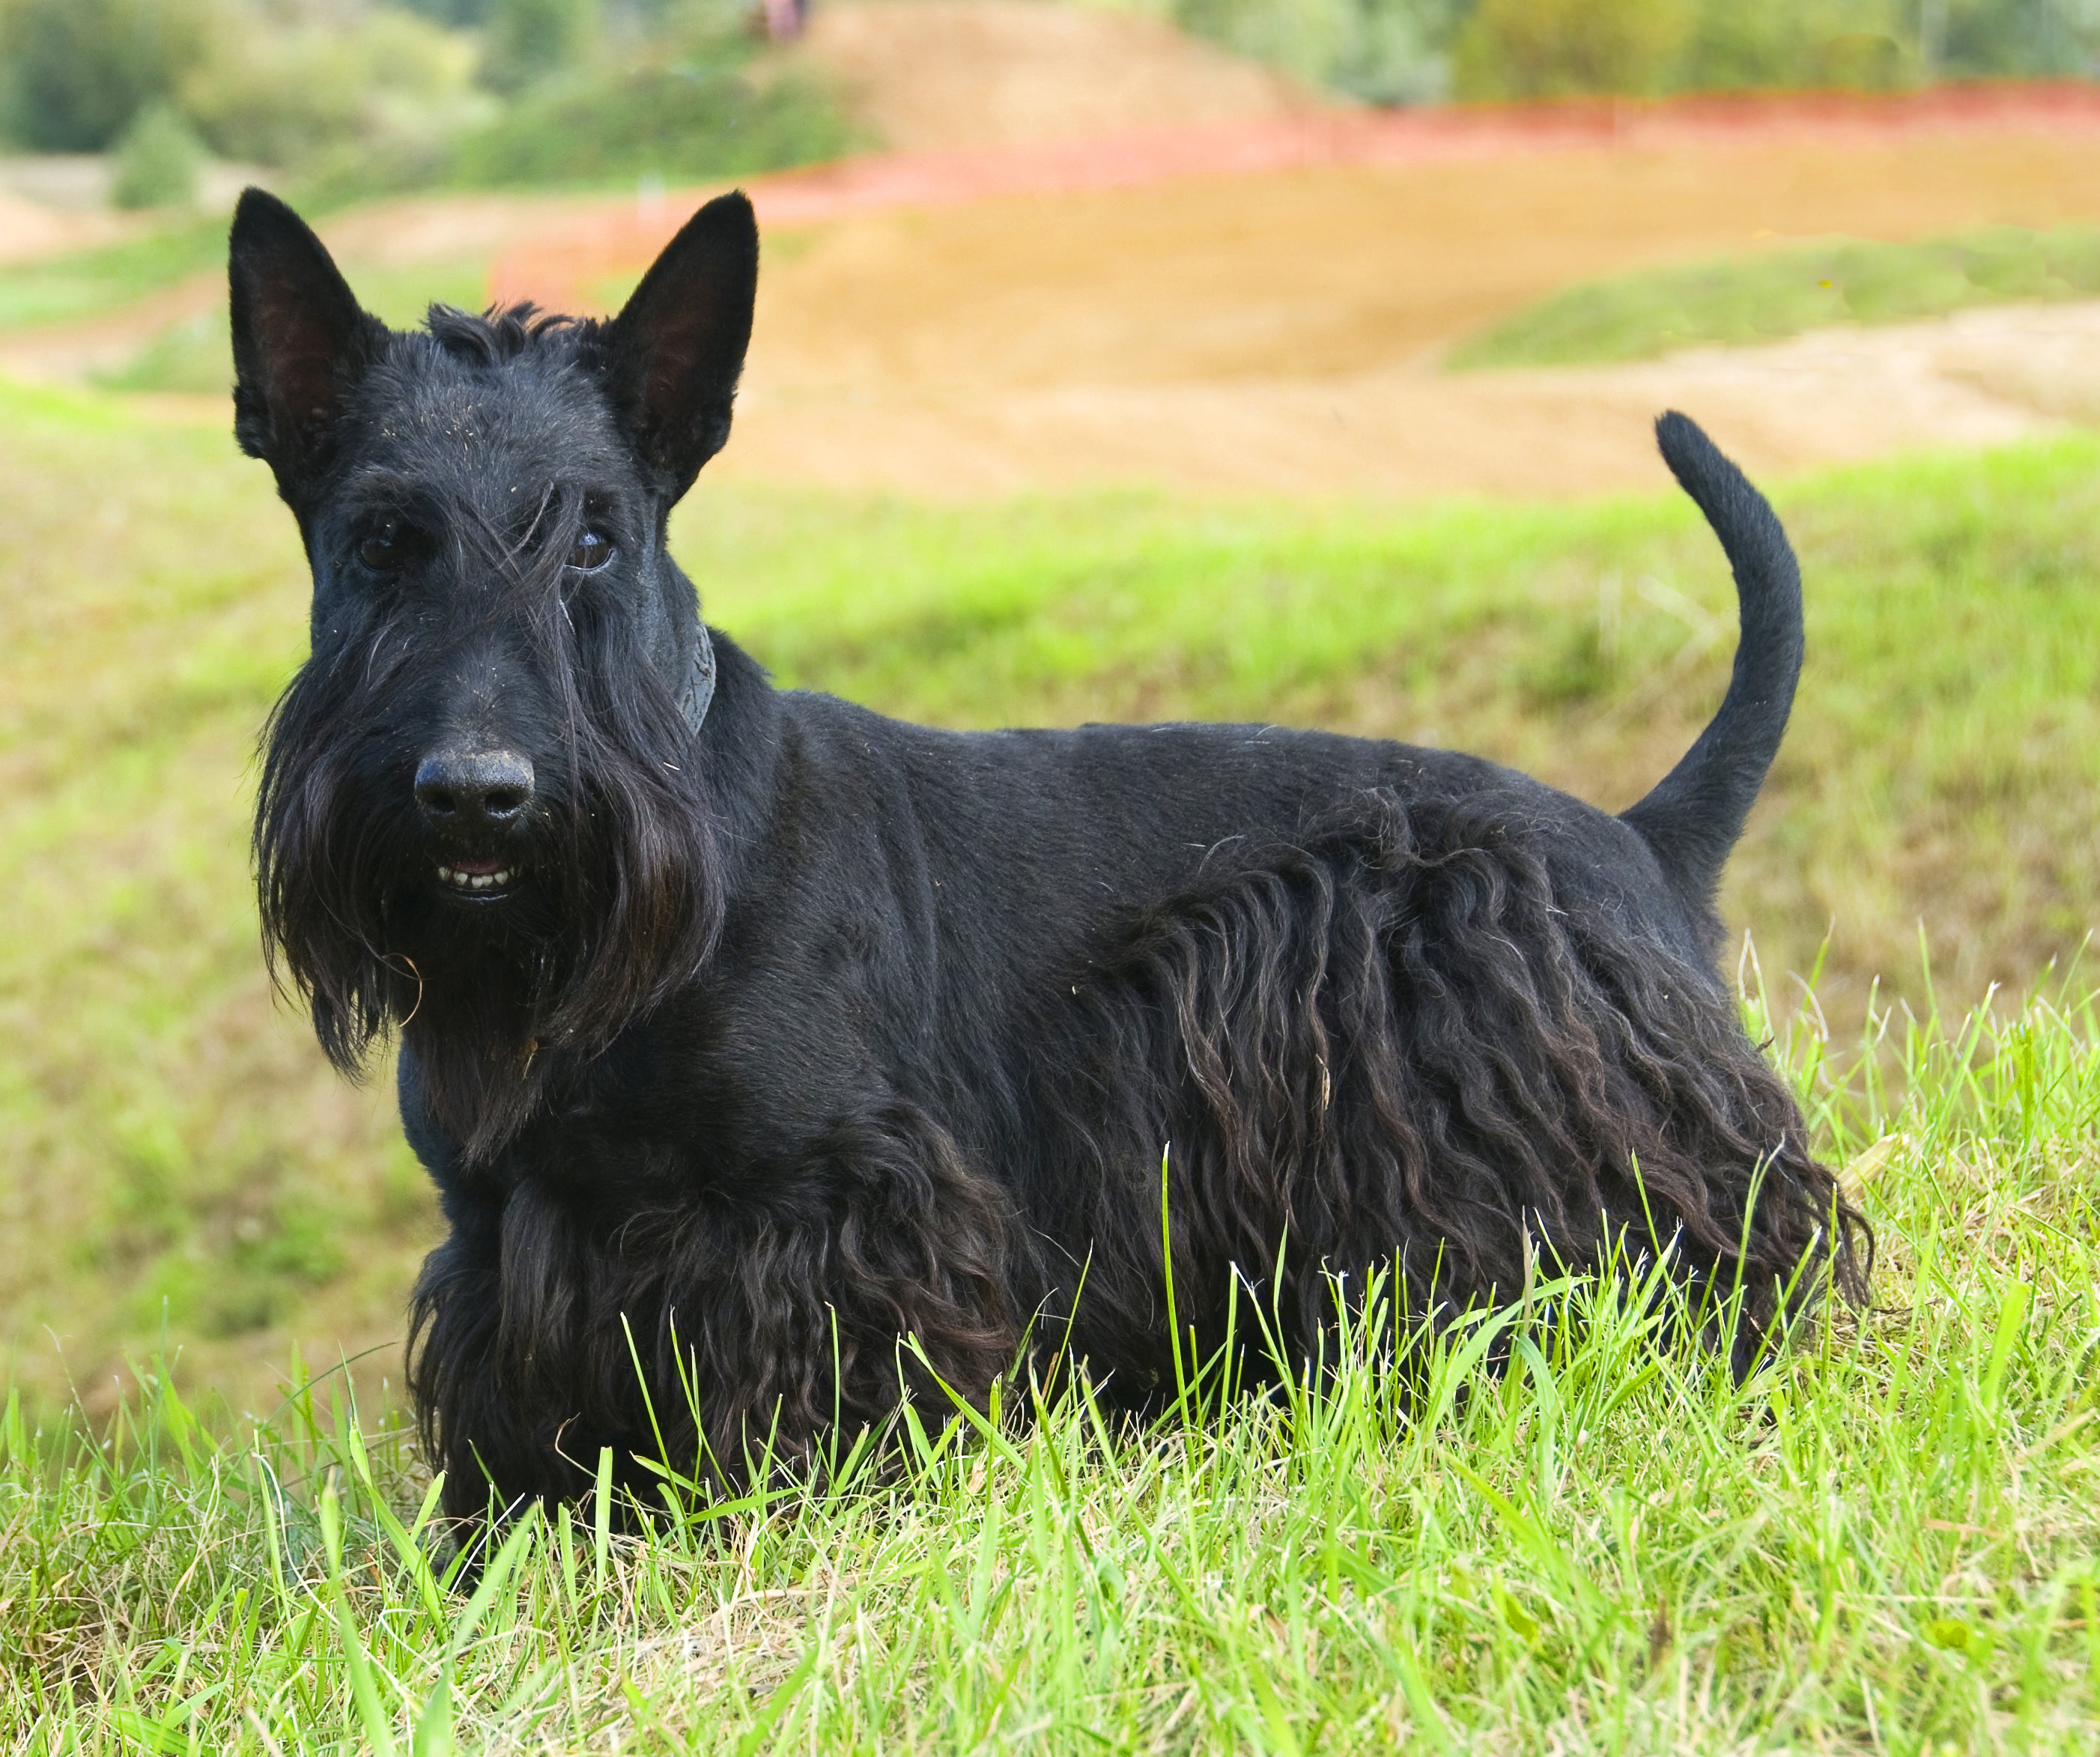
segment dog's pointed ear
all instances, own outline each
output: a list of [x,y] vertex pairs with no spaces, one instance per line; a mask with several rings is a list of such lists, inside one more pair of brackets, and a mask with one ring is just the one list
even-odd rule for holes
[[684,493],[704,464],[722,448],[728,437],[735,395],[751,334],[758,262],[758,237],[752,204],[740,191],[706,203],[665,248],[605,333],[604,369],[615,408],[646,466],[655,473],[673,501]]
[[236,438],[245,451],[270,463],[288,500],[323,459],[345,395],[381,349],[386,333],[382,324],[362,310],[320,240],[287,205],[260,189],[249,188],[237,204],[230,236],[229,273]]

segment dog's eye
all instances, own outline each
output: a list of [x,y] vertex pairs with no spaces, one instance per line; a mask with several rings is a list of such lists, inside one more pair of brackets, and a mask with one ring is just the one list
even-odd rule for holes
[[580,572],[595,572],[607,565],[614,556],[615,546],[611,537],[601,531],[593,528],[585,530],[575,541],[567,558],[567,567]]
[[370,530],[360,541],[356,553],[361,563],[376,571],[386,572],[400,568],[408,559],[408,549],[398,520],[390,519]]
[[610,536],[595,529],[586,529],[576,541],[567,558],[567,566],[576,572],[585,573],[596,572],[609,564],[615,554],[615,545]]

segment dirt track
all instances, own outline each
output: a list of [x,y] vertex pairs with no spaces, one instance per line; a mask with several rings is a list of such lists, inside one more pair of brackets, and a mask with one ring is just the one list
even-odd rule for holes
[[[1826,97],[1379,114],[1318,104],[1282,82],[1129,15],[1004,0],[893,0],[822,10],[809,50],[901,150],[753,185],[769,247],[756,338],[726,475],[951,496],[1138,479],[1193,488],[1555,494],[1655,481],[1648,419],[1661,402],[1685,402],[1764,471],[1873,455],[1909,444],[1996,441],[2091,411],[2100,374],[2100,326],[2062,313],[1991,312],[1952,327],[1852,334],[1614,370],[1448,377],[1435,364],[1454,339],[1575,279],[1833,233],[1902,239],[1980,224],[2100,220],[2100,94],[2085,87],[1943,90],[1894,101]],[[492,290],[570,309],[612,301],[690,210],[677,199],[574,214],[498,258]]]
[[1958,326],[1847,333],[1764,350],[1612,369],[1446,377],[1434,364],[1451,340],[1575,278],[1832,232],[1903,237],[1996,221],[2040,225],[2100,218],[2091,144],[2075,138],[1948,135],[1859,145],[1756,141],[1635,151],[1598,148],[1412,166],[1336,167],[861,214],[779,237],[769,259],[738,436],[719,467],[730,475],[951,495],[1140,479],[1194,488],[1568,493],[1656,480],[1647,419],[1661,402],[1687,403],[1760,470],[1783,470],[1926,444],[1999,440],[2076,412],[2067,401],[2039,408],[2022,359],[2040,323],[2068,382],[2100,378],[2100,336],[2061,312],[1981,314]]
[[[1570,281],[1643,265],[1762,248],[1820,234],[1907,238],[1980,224],[2100,222],[2100,90],[2088,87],[1936,92],[1898,101],[1825,99],[1374,114],[1317,104],[1281,81],[1127,15],[1004,0],[892,0],[822,9],[809,50],[904,149],[754,183],[768,249],[752,355],[724,476],[955,497],[1138,479],[1196,489],[1561,494],[1657,481],[1647,420],[1664,403],[1687,405],[1758,470],[1771,472],[1921,444],[1996,441],[2100,409],[2100,316],[2063,310],[1977,312],[1950,324],[1839,334],[1623,369],[1448,377],[1436,361],[1454,339]],[[493,295],[580,310],[616,298],[704,191],[651,202],[583,197],[426,197],[342,214],[324,228],[351,272],[488,252]],[[0,341],[0,364],[46,377],[120,363],[161,327],[218,302],[210,274],[119,315]]]

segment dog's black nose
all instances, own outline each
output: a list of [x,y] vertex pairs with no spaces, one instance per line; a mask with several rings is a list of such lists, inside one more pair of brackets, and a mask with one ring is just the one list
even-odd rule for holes
[[534,792],[534,770],[530,760],[518,753],[504,750],[469,752],[452,750],[428,754],[418,766],[414,779],[414,794],[423,816],[431,825],[459,832],[509,828],[519,822]]

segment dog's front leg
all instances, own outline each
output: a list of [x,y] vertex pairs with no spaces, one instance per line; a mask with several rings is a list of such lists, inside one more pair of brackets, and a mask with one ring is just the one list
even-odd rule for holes
[[741,1481],[759,1469],[819,1472],[865,1433],[880,1431],[908,1400],[936,1426],[953,1417],[956,1401],[982,1409],[1020,1346],[1016,1290],[1021,1235],[1003,1191],[964,1164],[951,1136],[915,1105],[885,1098],[836,1119],[790,1162],[757,1171],[747,1192],[699,1225],[709,1235],[704,1249],[666,1237],[667,1248],[686,1260],[670,1273],[677,1287],[659,1339],[701,1397],[699,1427],[717,1477]]
[[908,1399],[936,1426],[953,1416],[956,1401],[981,1409],[1017,1351],[1018,1228],[999,1188],[964,1165],[949,1134],[914,1105],[885,1099],[836,1119],[790,1159],[757,1167],[685,1203],[633,1213],[611,1224],[572,1192],[527,1176],[498,1194],[448,1190],[453,1234],[427,1260],[416,1292],[412,1385],[435,1462],[448,1472],[446,1508],[459,1518],[587,1491],[600,1446],[614,1447],[620,1483],[653,1501],[661,1477],[641,1459],[708,1489],[734,1489],[759,1476],[821,1474],[863,1433],[880,1433]]

